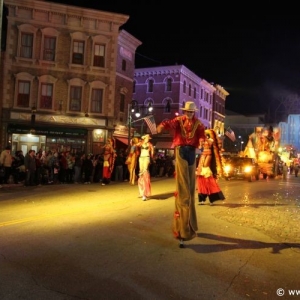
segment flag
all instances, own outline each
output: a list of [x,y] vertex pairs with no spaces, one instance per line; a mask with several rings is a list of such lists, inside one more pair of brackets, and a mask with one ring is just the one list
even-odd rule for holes
[[229,127],[226,129],[225,135],[233,142],[236,140],[235,134],[233,130]]
[[152,115],[150,116],[146,116],[144,119],[147,124],[147,125],[150,130],[151,134],[157,134],[156,124],[153,116]]

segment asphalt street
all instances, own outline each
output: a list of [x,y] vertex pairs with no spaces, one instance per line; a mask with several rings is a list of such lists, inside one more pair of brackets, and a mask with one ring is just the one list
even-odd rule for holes
[[126,182],[103,186],[99,184],[83,185],[61,185],[36,187],[4,186],[0,191],[0,299],[8,300],[23,299],[65,299],[205,299],[288,299],[300,297],[300,282],[298,278],[300,261],[300,178],[289,176],[287,181],[276,179],[253,182],[237,181],[218,181],[227,200],[216,202],[214,206],[197,204],[198,228],[198,237],[186,243],[186,248],[180,249],[171,232],[171,226],[174,207],[174,178],[152,178],[152,197],[145,202],[138,198],[137,186],[131,186]]

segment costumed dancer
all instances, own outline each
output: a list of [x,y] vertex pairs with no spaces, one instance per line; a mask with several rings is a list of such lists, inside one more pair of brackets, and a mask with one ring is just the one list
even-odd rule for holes
[[223,174],[222,158],[221,158],[219,145],[218,138],[214,130],[210,129],[205,130],[206,138],[200,142],[200,146],[203,150],[199,161],[196,173],[197,177],[198,199],[200,204],[204,204],[208,196],[211,205],[218,200],[224,200],[225,198],[217,182],[217,178]]
[[132,138],[130,142],[130,151],[127,157],[126,162],[129,173],[129,184],[134,185],[137,178],[136,173],[136,169],[138,160],[139,152],[139,148],[137,145],[139,141],[138,138]]
[[147,134],[141,137],[142,141],[138,143],[139,148],[140,146],[139,167],[139,174],[138,185],[140,197],[142,197],[143,201],[147,200],[148,197],[151,196],[151,185],[149,169],[150,159],[152,159],[154,154],[154,149],[153,145],[149,141],[151,138],[149,134]]
[[175,180],[176,184],[175,201],[175,211],[173,221],[173,233],[175,238],[179,240],[179,247],[184,249],[184,242],[192,239],[196,237],[196,232],[198,229],[197,222],[197,218],[195,206],[195,189],[196,153],[196,148],[199,148],[200,139],[205,139],[205,126],[194,116],[197,110],[194,102],[188,101],[182,109],[185,115],[176,117],[170,120],[166,120],[157,126],[157,132],[160,133],[163,129],[172,130],[174,134],[173,139],[173,143],[175,147],[175,156],[176,160],[175,165]]
[[103,164],[103,168],[102,185],[105,185],[110,183],[112,172],[114,167],[114,163],[116,156],[116,152],[114,148],[114,140],[110,138],[109,138],[103,148],[103,157],[104,161]]

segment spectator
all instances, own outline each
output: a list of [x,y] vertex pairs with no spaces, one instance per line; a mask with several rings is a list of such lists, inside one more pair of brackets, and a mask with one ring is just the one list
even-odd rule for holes
[[61,152],[58,157],[59,163],[59,182],[63,184],[64,183],[66,183],[66,178],[68,166],[68,164],[66,156],[64,152]]
[[69,152],[68,151],[66,157],[67,163],[66,178],[66,182],[69,183],[73,183],[74,171],[75,155],[74,155]]
[[74,171],[74,182],[75,184],[82,183],[82,168],[83,162],[85,159],[85,154],[83,153],[77,153],[75,154]]
[[91,182],[91,177],[93,172],[93,168],[94,168],[92,160],[93,156],[92,154],[88,154],[84,160],[83,161],[83,165],[82,165],[84,180],[84,184],[90,184]]
[[94,179],[93,179],[95,183],[99,183],[102,179],[103,165],[103,158],[100,154],[96,155],[96,157],[94,165],[95,165],[94,172]]
[[25,186],[33,186],[35,185],[36,169],[36,164],[35,151],[33,150],[29,150],[24,159],[25,169],[26,173]]
[[4,173],[3,182],[4,184],[8,184],[8,181],[10,177],[12,174],[12,163],[11,146],[9,145],[1,152],[0,159],[0,163],[4,168]]
[[119,180],[119,182],[123,181],[123,173],[124,157],[123,153],[120,149],[118,152],[117,150],[117,155],[116,155],[114,167],[115,169],[114,173],[115,177],[115,181],[118,182]]

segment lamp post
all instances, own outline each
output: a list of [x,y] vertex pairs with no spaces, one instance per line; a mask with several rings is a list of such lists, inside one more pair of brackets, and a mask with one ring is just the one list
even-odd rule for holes
[[241,141],[241,152],[242,150],[242,149],[244,141]]
[[[128,124],[128,147],[130,147],[131,136],[131,132],[132,124],[139,121],[142,121],[141,130],[141,135],[143,135],[144,117],[140,118],[142,114],[141,113],[141,112],[147,116],[148,115],[153,111],[153,107],[151,102],[148,102],[147,106],[141,105],[143,106],[139,106],[139,104],[136,100],[132,100],[128,105],[128,116],[127,120]],[[135,120],[132,119],[132,114],[134,114],[137,119]],[[146,112],[144,112],[145,110],[146,108]]]
[[[143,135],[143,129],[145,116],[147,116],[153,111],[153,107],[151,102],[150,102],[145,106],[143,105],[139,106],[138,102],[135,100],[133,100],[128,108],[129,113],[128,120],[128,124],[129,128],[131,128],[133,123],[135,123],[141,121],[142,121],[141,128],[141,135]],[[132,114],[134,114],[134,116],[138,119],[133,120],[132,118]]]
[[131,134],[132,122],[132,113],[134,113],[138,107],[138,102],[136,100],[132,100],[128,105],[128,116],[127,120],[128,124],[128,147],[130,147]]

